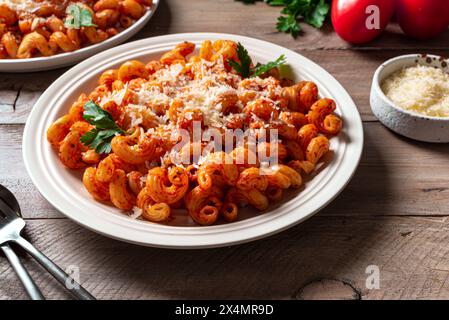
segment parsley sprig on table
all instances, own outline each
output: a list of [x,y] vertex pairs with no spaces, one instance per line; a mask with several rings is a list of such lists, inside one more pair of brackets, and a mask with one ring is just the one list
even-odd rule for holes
[[248,4],[254,3],[258,1],[264,1],[269,5],[283,7],[281,11],[281,16],[278,17],[276,28],[282,32],[289,33],[296,38],[301,30],[299,22],[301,20],[310,25],[316,28],[320,28],[323,26],[324,22],[330,13],[331,0],[235,0]]
[[247,51],[241,43],[238,43],[237,48],[237,55],[240,63],[230,59],[228,59],[228,62],[232,68],[238,72],[243,78],[254,77],[262,75],[270,70],[279,66],[285,64],[286,60],[285,56],[283,54],[274,61],[269,62],[266,64],[262,64],[258,63],[255,67],[252,67],[252,60]]
[[79,29],[82,27],[97,26],[93,22],[93,17],[91,11],[79,4],[71,4],[67,9],[68,15],[64,22],[65,27],[73,29]]
[[80,141],[85,145],[95,149],[98,154],[106,154],[111,152],[111,141],[113,137],[119,134],[123,134],[124,132],[115,122],[110,114],[91,101],[89,101],[84,106],[84,110],[83,117],[86,121],[95,126],[95,128],[81,136]]

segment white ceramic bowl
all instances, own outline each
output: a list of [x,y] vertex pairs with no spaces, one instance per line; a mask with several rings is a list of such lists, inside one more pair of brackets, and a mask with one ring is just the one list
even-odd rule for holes
[[[34,183],[45,198],[62,213],[86,227],[108,236],[118,239],[144,245],[171,248],[199,248],[225,246],[262,238],[285,229],[310,217],[324,207],[340,193],[351,178],[358,165],[363,146],[363,130],[360,116],[354,103],[349,95],[336,79],[315,63],[297,53],[274,44],[251,38],[227,34],[202,33],[178,34],[151,38],[129,43],[103,52],[84,61],[65,73],[48,88],[35,105],[27,121],[23,137],[23,155],[26,168]],[[130,218],[115,207],[93,200],[83,186],[80,172],[66,169],[60,162],[57,154],[46,140],[46,131],[52,122],[67,112],[72,103],[80,93],[92,90],[96,85],[98,77],[103,71],[117,66],[128,60],[139,59],[146,61],[156,59],[182,41],[190,41],[198,45],[206,39],[230,39],[241,42],[248,50],[254,60],[263,63],[276,59],[280,54],[285,54],[293,80],[308,79],[316,83],[322,96],[334,98],[337,105],[337,113],[343,118],[344,128],[338,136],[331,139],[331,152],[323,165],[314,174],[313,179],[307,179],[303,190],[288,193],[282,202],[273,205],[261,214],[250,208],[239,211],[239,218],[237,222],[208,226],[200,226],[193,223],[186,212],[174,213],[174,219],[168,224],[159,224]]]
[[158,7],[160,0],[153,0],[153,4],[150,10],[147,10],[145,14],[131,26],[112,37],[102,42],[92,45],[87,46],[72,52],[61,53],[46,57],[38,57],[26,59],[0,59],[0,72],[6,72],[17,73],[41,71],[60,68],[72,65],[98,53],[118,45],[124,42],[141,30],[149,21]]
[[445,143],[449,142],[449,118],[427,116],[409,111],[396,106],[383,92],[380,86],[383,80],[393,73],[405,67],[413,66],[417,64],[441,68],[449,73],[449,62],[439,56],[431,55],[410,54],[397,57],[384,62],[376,71],[374,75],[371,90],[370,99],[371,109],[374,114],[384,125],[397,133],[412,139],[428,142],[441,143]]

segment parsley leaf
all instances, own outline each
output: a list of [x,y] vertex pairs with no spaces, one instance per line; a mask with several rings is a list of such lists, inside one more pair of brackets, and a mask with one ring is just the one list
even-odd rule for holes
[[88,132],[87,132],[80,137],[80,140],[84,145],[89,146],[93,141],[97,135],[98,133],[98,129],[95,128]]
[[79,29],[82,27],[97,26],[93,22],[93,17],[91,11],[79,4],[71,4],[67,9],[67,17],[64,23],[65,27],[75,29]]
[[320,28],[322,27],[327,16],[330,11],[330,4],[328,3],[324,0],[320,0],[316,5],[316,6],[311,8],[311,10],[307,12],[304,16],[304,21],[309,24],[316,28]]
[[81,136],[80,140],[83,144],[92,148],[99,154],[107,153],[111,153],[111,141],[113,137],[119,134],[124,134],[124,132],[115,122],[110,114],[106,111],[102,109],[91,100],[84,105],[84,110],[83,117],[86,121],[95,126],[93,129]]
[[[295,39],[299,34],[301,29],[299,24],[300,20],[316,28],[321,28],[330,13],[331,0],[264,0],[264,2],[271,6],[282,7],[281,14],[278,18],[276,26],[277,30],[281,32],[290,33]],[[248,4],[253,4],[261,0],[235,0]]]
[[109,154],[112,150],[110,141],[104,141],[97,145],[95,149],[98,154]]
[[278,21],[276,25],[277,30],[285,33],[289,33],[295,38],[299,35],[300,29],[301,31],[300,26],[297,21],[295,17],[290,15],[291,16],[280,16],[278,17]]
[[285,64],[286,60],[285,56],[283,54],[274,61],[269,62],[266,64],[258,64],[254,67],[252,67],[252,60],[244,46],[239,42],[237,46],[237,55],[240,63],[230,59],[227,60],[230,66],[240,74],[243,78],[254,77],[262,75],[270,70],[279,66]]
[[232,60],[227,60],[230,64],[242,77],[246,78],[250,76],[252,60],[247,51],[239,41],[237,48],[237,54],[239,61],[240,59],[240,64]]
[[94,125],[99,129],[112,129],[121,130],[116,124],[111,115],[106,111],[101,108],[91,100],[84,105],[84,109],[83,118],[88,122]]
[[275,61],[267,62],[269,63],[263,65],[259,64],[256,67],[253,72],[253,76],[257,77],[269,71],[270,70],[286,63],[286,60],[285,55],[280,55]]

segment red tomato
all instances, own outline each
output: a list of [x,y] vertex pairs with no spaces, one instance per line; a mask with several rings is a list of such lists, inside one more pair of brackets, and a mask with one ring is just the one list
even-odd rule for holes
[[397,0],[396,6],[397,8],[397,19],[404,33],[411,37],[419,39],[426,39],[435,37],[448,28],[449,24],[449,0]]
[[393,15],[395,4],[394,0],[333,0],[331,15],[333,25],[336,32],[340,37],[349,42],[354,43],[363,43],[371,41],[379,35],[386,27]]

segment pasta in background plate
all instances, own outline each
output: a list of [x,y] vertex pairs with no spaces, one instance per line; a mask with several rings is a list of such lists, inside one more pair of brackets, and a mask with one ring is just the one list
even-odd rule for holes
[[82,0],[78,1],[64,0],[0,0],[0,59],[24,59],[39,56],[50,56],[63,52],[71,52],[86,46],[104,41],[130,26],[137,20],[143,16],[152,5],[152,0]]
[[[107,70],[100,76],[97,87],[90,94],[81,94],[66,114],[54,122],[47,131],[47,140],[58,152],[61,162],[69,169],[86,168],[83,177],[84,186],[95,200],[110,203],[125,212],[133,210],[145,220],[157,222],[168,222],[174,209],[185,208],[192,219],[200,225],[211,225],[221,218],[229,223],[238,219],[239,207],[249,204],[259,211],[265,210],[271,202],[281,201],[285,189],[302,187],[302,177],[312,172],[320,161],[329,151],[329,138],[340,133],[343,121],[334,113],[336,106],[332,99],[319,99],[317,86],[313,82],[303,81],[294,84],[291,80],[282,78],[276,63],[264,65],[254,64],[241,45],[229,40],[203,41],[197,55],[193,55],[195,45],[188,42],[181,43],[157,60],[145,62],[135,60],[126,62],[116,69]],[[236,132],[245,133],[237,137]]]

